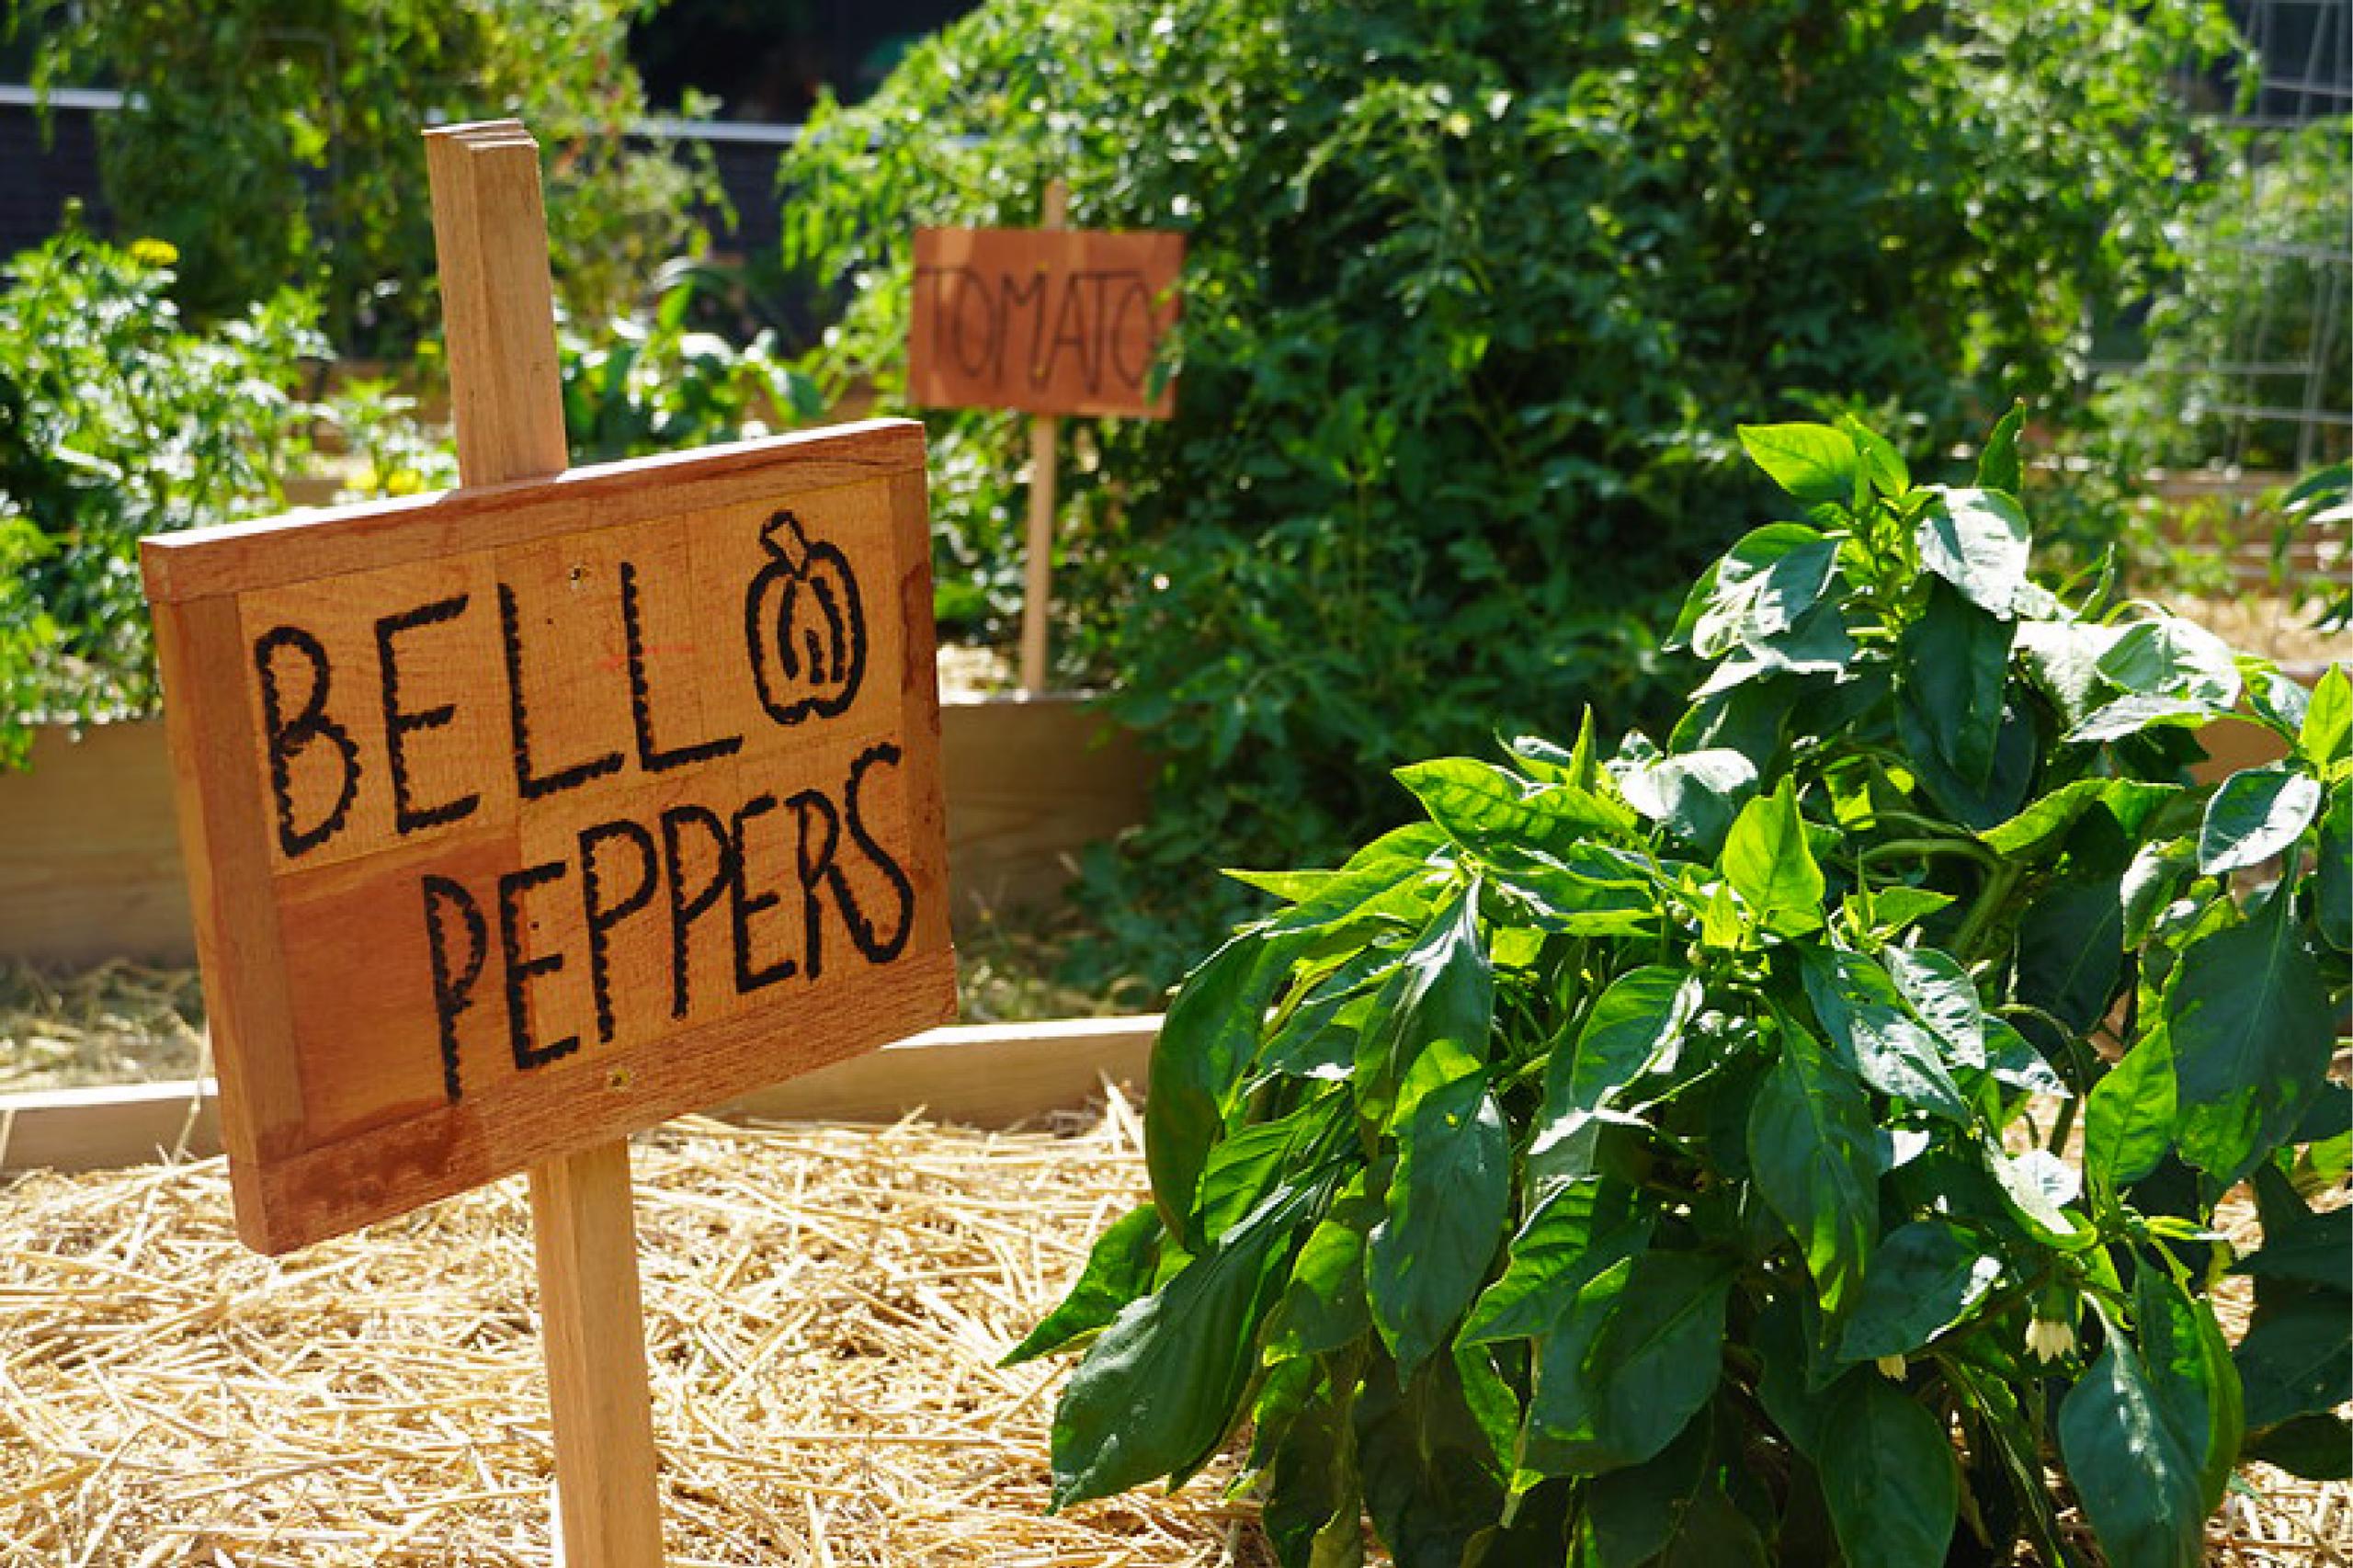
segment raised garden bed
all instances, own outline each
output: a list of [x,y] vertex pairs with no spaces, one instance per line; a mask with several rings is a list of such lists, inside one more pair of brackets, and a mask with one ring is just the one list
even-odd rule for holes
[[[46,729],[35,738],[29,772],[0,775],[0,957],[46,965],[86,965],[120,956],[188,962],[195,952],[161,722],[133,722],[74,732]],[[1142,820],[1151,767],[1131,736],[1109,727],[1075,697],[1056,695],[1039,699],[983,697],[943,701],[942,739],[951,874],[959,918],[1048,902],[1068,880],[1078,850]]]

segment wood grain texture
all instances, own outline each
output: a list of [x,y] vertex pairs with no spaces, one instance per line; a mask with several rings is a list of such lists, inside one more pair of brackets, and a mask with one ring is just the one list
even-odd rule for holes
[[[708,1112],[733,1120],[888,1123],[918,1111],[935,1120],[987,1128],[1006,1127],[1086,1102],[1107,1078],[1141,1093],[1158,1016],[938,1028],[742,1096]],[[203,1158],[220,1153],[215,1084],[208,1079],[0,1096],[0,1174],[41,1169],[74,1171],[116,1168],[178,1157]]]
[[893,417],[567,470],[549,477],[306,512],[144,539],[140,553],[148,597],[155,604],[256,590],[342,574],[396,566],[468,551],[524,545],[597,528],[646,521],[677,509],[719,507],[751,501],[789,502],[803,494],[921,467],[924,449],[921,424]]
[[1048,230],[918,229],[909,360],[909,394],[924,406],[1002,408],[1051,415],[1170,417],[1176,405],[1174,380],[1153,394],[1150,371],[1161,341],[1176,319],[1185,240],[1174,233]]
[[[556,1457],[561,1560],[582,1568],[659,1568],[664,1551],[626,1142],[571,1141],[529,1169],[534,1242]],[[562,472],[568,460],[554,353],[552,300],[535,142],[513,120],[427,131],[426,147],[461,480],[484,485]],[[325,908],[298,904],[285,917],[304,937],[287,956],[298,999],[294,1044],[319,1092],[305,1095],[305,1133],[313,1142],[335,1135],[352,1111],[362,1124],[433,1105],[433,1065],[406,1053],[412,1074],[387,1113],[382,1075],[341,1072],[354,1010],[341,993],[367,983],[381,1009],[378,1035],[414,1039],[419,1020],[397,989],[384,986],[392,955],[372,935],[388,889],[375,865],[356,861],[311,872],[346,884]],[[410,784],[430,802],[424,818],[478,808],[483,794],[409,779],[400,730],[393,627],[419,631],[457,615],[496,579],[518,793],[529,785],[516,599],[504,576],[526,566],[472,552],[447,563],[458,578],[423,599],[414,585],[398,597],[433,608],[374,625],[397,832],[411,832]],[[426,880],[422,932],[430,962],[443,1093],[454,1106],[462,1082],[434,882]],[[535,919],[529,961],[519,960],[509,881],[496,881],[514,1060],[527,1067],[526,1035],[537,1021],[517,978],[548,960]],[[534,853],[518,800],[472,853],[496,872]],[[490,669],[482,647],[458,644],[439,672],[452,687]],[[270,757],[281,818],[272,864],[288,869],[285,766],[274,742]],[[419,727],[455,731],[455,702],[420,705],[413,688],[408,705]],[[243,629],[257,655],[286,608],[265,603]],[[311,608],[310,626],[364,597],[346,579],[326,585],[335,601]],[[349,948],[306,939],[331,930],[368,942],[373,962],[353,966]],[[540,733],[571,731],[572,708],[542,709]],[[487,951],[479,916],[471,914],[476,974]],[[584,839],[580,878],[593,888],[595,856]],[[326,665],[314,673],[313,706],[325,697]],[[438,872],[460,869],[446,855],[433,863]],[[487,751],[476,731],[472,755]]]

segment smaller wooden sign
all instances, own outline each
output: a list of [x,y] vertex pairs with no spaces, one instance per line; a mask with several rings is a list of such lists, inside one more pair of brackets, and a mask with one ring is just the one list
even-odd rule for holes
[[921,426],[881,421],[411,500],[146,540],[143,548],[242,1234],[275,1254],[948,1021],[953,1015]]
[[925,229],[917,231],[910,365],[911,396],[925,406],[1000,408],[1048,415],[1168,417],[1174,413],[1174,380],[1151,392],[1152,369],[1162,339],[1176,320],[1184,242],[1181,234],[1159,232]]

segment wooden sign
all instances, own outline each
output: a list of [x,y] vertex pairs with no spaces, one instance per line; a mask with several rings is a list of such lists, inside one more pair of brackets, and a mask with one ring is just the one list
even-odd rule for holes
[[953,1017],[922,429],[896,419],[564,472],[556,477],[152,539],[143,543],[242,1235],[276,1254],[934,1026]]
[[1051,226],[1042,230],[919,230],[916,235],[910,373],[911,396],[924,406],[1005,408],[1048,415],[1167,417],[1174,414],[1174,381],[1150,391],[1151,371],[1161,340],[1175,322],[1185,240],[1176,233],[1069,231]]

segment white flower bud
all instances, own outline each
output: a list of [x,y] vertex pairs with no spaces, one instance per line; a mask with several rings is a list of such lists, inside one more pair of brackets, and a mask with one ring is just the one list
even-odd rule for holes
[[2047,1319],[2038,1315],[2030,1321],[2025,1335],[2026,1348],[2039,1359],[2046,1363],[2055,1360],[2070,1352],[2075,1346],[2075,1335],[2072,1324]]

